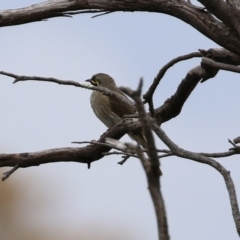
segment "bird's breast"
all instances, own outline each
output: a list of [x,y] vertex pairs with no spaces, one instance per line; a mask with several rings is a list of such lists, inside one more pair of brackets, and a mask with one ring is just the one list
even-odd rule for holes
[[[90,99],[91,106],[96,116],[109,128],[110,128],[117,124],[121,119],[119,116],[112,111],[111,106],[109,101],[110,101],[109,97],[105,95],[98,91],[93,91]],[[113,99],[112,99],[113,101],[115,100]]]

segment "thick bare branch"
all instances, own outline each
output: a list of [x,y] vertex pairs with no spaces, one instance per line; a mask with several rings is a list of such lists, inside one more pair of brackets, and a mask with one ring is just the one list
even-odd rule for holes
[[[35,166],[38,166],[42,164],[58,162],[75,162],[88,164],[89,168],[91,163],[100,159],[105,156],[102,154],[111,150],[108,146],[97,144],[90,144],[85,147],[77,148],[60,148],[52,149],[36,152],[28,153],[30,152],[22,153],[4,154],[0,154],[0,167],[13,167],[18,166],[18,168],[23,168]],[[114,138],[115,139],[119,139],[125,134],[131,130],[135,132],[141,131],[141,124],[137,121],[133,121],[125,119],[114,127],[110,129],[103,134],[98,141],[100,143],[104,143],[106,137]]]
[[153,99],[153,95],[158,85],[165,74],[167,70],[175,64],[181,61],[190,59],[196,57],[200,57],[203,55],[199,52],[194,52],[189,54],[181,56],[178,57],[173,59],[161,68],[154,80],[152,84],[149,88],[147,92],[143,95],[143,99],[145,99],[145,103],[148,103],[149,105],[149,110],[152,116],[154,116],[154,112]]
[[163,105],[155,110],[155,118],[156,118],[159,125],[162,123],[167,121],[175,117],[180,113],[183,106],[186,101],[196,86],[203,78],[207,78],[209,73],[199,66],[197,66],[189,71],[185,78],[182,81],[173,95],[165,101]]
[[[186,77],[179,86],[176,92],[172,97],[165,101],[163,105],[155,110],[155,115],[158,122],[160,124],[178,115],[180,112],[183,105],[197,84],[201,79],[209,77],[209,73],[205,70],[200,67],[196,67],[189,72]],[[126,103],[130,104],[135,110],[135,105],[131,101],[126,99],[119,95],[111,92],[110,90],[99,87],[91,86],[81,83],[74,81],[65,81],[54,78],[47,78],[32,76],[20,76],[15,74],[4,72],[0,72],[0,74],[15,78],[15,82],[31,80],[53,82],[58,84],[71,85],[78,87],[88,88],[100,91],[107,95],[116,97],[119,101],[129,101]],[[23,167],[42,164],[42,163],[52,162],[53,155],[59,152],[49,151],[44,152],[42,156],[45,160],[41,160],[41,155],[36,156],[34,153],[32,156],[28,154],[28,158],[24,155],[19,154],[18,158],[21,163],[19,167]],[[239,60],[238,56],[235,55],[223,49],[219,51],[215,49],[214,50],[210,50],[206,51],[201,50],[202,54],[222,62],[229,62],[235,64],[237,64]],[[61,159],[58,161],[71,161],[72,157],[70,150],[70,154],[67,158],[69,159]],[[3,166],[15,166],[19,161],[12,161],[11,165],[1,165]],[[96,154],[96,160],[100,159],[98,154]],[[31,157],[35,160],[32,163]],[[123,136],[127,132],[124,130]],[[89,162],[89,160],[86,160],[85,163]],[[46,162],[45,161],[47,157],[48,161]],[[62,155],[64,158],[65,154]],[[24,163],[27,162],[27,165]]]
[[[165,122],[175,117],[180,113],[183,106],[186,101],[194,89],[200,81],[205,81],[210,78],[214,77],[217,73],[218,69],[210,67],[206,67],[203,69],[200,65],[190,70],[186,76],[182,81],[178,87],[176,92],[170,98],[165,101],[163,105],[155,109],[154,115],[157,120],[158,124]],[[214,60],[221,63],[231,64],[233,67],[240,64],[240,57],[237,55],[225,49],[221,48],[212,49],[205,50],[199,48],[201,55]],[[189,58],[194,57],[195,53],[191,53],[174,59],[164,66],[160,71],[157,76],[154,80],[154,82],[147,93],[145,94],[145,98],[151,98],[151,95],[154,91],[157,86],[158,82],[161,78],[167,68],[180,59],[181,60]],[[198,56],[198,53],[196,53],[196,56]]]
[[[224,18],[222,24],[218,19],[213,17],[209,12],[200,7],[197,7],[184,0],[168,0],[156,1],[142,0],[128,1],[120,0],[116,1],[108,0],[81,0],[75,1],[60,0],[56,1],[47,1],[24,8],[0,11],[0,27],[9,26],[45,20],[50,18],[57,17],[70,16],[76,14],[96,12],[101,12],[130,11],[128,12],[139,11],[154,12],[167,14],[175,17],[189,24],[200,32],[220,45],[240,55],[239,43],[239,39],[234,33],[225,23],[229,23],[228,19]],[[234,12],[234,19],[239,17],[235,15],[235,10]],[[238,25],[233,27],[238,31]],[[215,13],[211,10],[211,6],[209,6],[211,13]],[[202,0],[201,2],[209,2],[209,1]],[[208,10],[208,6],[205,3],[205,5]],[[219,4],[214,4],[215,6],[219,6]],[[222,18],[215,15],[220,19]]]
[[207,50],[201,49],[199,49],[199,50],[203,56],[214,60],[215,61],[223,63],[225,63],[233,65],[240,65],[240,56],[223,48],[211,48]]
[[239,10],[240,6],[240,1],[238,0],[226,0],[227,2],[228,3],[233,6],[237,7]]
[[239,37],[240,35],[240,25],[239,27],[240,18],[239,9],[222,0],[210,0],[212,1],[206,0],[197,0],[200,2],[213,14],[219,19],[221,20],[231,28],[235,28],[234,29],[237,33]]
[[[183,106],[186,101],[194,89],[200,81],[206,81],[207,79],[215,77],[219,70],[210,66],[202,68],[201,66],[197,66],[189,71],[185,78],[181,82],[176,91],[170,98],[165,101],[163,105],[155,109],[154,114],[157,121],[159,125],[164,122],[168,121],[172,118],[176,117],[180,113]],[[240,57],[237,55],[225,49],[221,48],[212,49],[206,50],[201,49],[199,50],[203,56],[205,56],[221,63],[231,64],[232,66],[240,64]],[[187,56],[189,55],[184,55]],[[166,66],[169,64],[165,65]]]

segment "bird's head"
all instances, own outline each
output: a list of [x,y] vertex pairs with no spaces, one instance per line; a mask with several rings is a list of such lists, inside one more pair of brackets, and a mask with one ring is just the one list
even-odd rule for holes
[[91,79],[86,80],[86,81],[91,83],[91,84],[95,86],[99,86],[103,87],[108,88],[116,87],[115,80],[114,82],[113,78],[106,74],[102,73],[98,73],[98,74],[93,75]]

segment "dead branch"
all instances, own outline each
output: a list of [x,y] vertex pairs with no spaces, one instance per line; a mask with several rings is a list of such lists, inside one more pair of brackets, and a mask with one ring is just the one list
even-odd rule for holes
[[146,137],[149,160],[145,158],[142,150],[138,145],[136,148],[136,153],[141,161],[143,167],[148,181],[148,186],[154,206],[157,219],[159,240],[168,240],[170,239],[168,231],[168,226],[165,205],[162,195],[161,191],[160,178],[161,175],[160,164],[158,157],[154,139],[153,134],[151,130],[149,121],[149,117],[145,111],[143,103],[141,100],[141,94],[143,82],[141,78],[139,85],[136,91],[132,91],[130,88],[125,88],[124,91],[126,93],[135,101],[137,110],[145,137]]
[[[200,81],[204,81],[215,76],[219,70],[214,68],[208,67],[204,69],[200,66],[197,66],[189,71],[178,87],[175,93],[171,97],[166,100],[162,106],[157,107],[154,111],[154,115],[159,125],[164,122],[168,121],[172,118],[176,117],[180,113],[183,106],[186,101],[194,89]],[[219,62],[233,65],[240,64],[240,57],[237,55],[232,53],[225,49],[221,48],[211,49],[207,50],[199,49],[200,53],[191,53],[174,59],[164,66],[160,71],[155,79],[153,83],[145,95],[145,99],[150,100],[159,82],[165,73],[168,68],[173,64],[180,61],[194,57],[197,57],[201,55],[205,56]],[[100,87],[91,86],[84,83],[80,83],[75,81],[69,80],[61,80],[54,78],[47,78],[35,76],[22,76],[11,73],[0,71],[0,74],[5,75],[11,77],[15,79],[14,83],[22,81],[26,81],[30,80],[39,81],[53,82],[58,84],[69,85],[100,91],[109,96],[114,97],[121,101],[125,102],[131,106],[135,110],[134,104],[129,100],[107,89]]]
[[179,147],[167,136],[163,130],[154,123],[152,123],[152,128],[153,130],[157,135],[170,149],[176,156],[187,159],[206,164],[212,167],[218,171],[222,176],[225,182],[228,192],[230,200],[231,207],[232,209],[232,213],[235,223],[236,229],[238,233],[239,237],[240,235],[240,216],[238,203],[236,194],[235,189],[234,183],[230,175],[230,172],[225,169],[220,163],[216,161],[211,158],[205,156],[198,153],[191,152],[186,150]]
[[119,94],[108,89],[103,87],[90,85],[89,83],[83,82],[85,83],[81,83],[71,80],[62,80],[50,77],[46,78],[47,77],[32,76],[18,75],[11,73],[3,71],[0,71],[0,74],[6,76],[11,77],[15,79],[13,83],[15,84],[16,83],[24,81],[34,81],[51,82],[56,83],[60,85],[69,85],[73,86],[87,89],[91,90],[95,90],[99,91],[108,96],[116,98],[119,101],[126,103],[133,108],[134,112],[135,111],[135,107],[133,103],[129,99],[125,98]]
[[217,62],[230,64],[235,66],[240,65],[240,56],[223,48],[211,48],[207,50],[201,49],[199,49],[199,50],[204,57],[209,58]]
[[[77,148],[60,148],[52,149],[36,152],[29,153],[29,152],[22,153],[4,154],[0,154],[0,167],[13,167],[18,166],[18,168],[25,168],[34,166],[38,166],[44,164],[58,162],[72,162],[85,163],[90,167],[91,163],[100,159],[104,157],[103,153],[110,151],[111,148],[108,146],[97,144],[90,144],[85,147]],[[118,124],[104,133],[97,142],[100,143],[104,143],[106,137],[114,138],[115,139],[119,139],[125,134],[130,131],[141,132],[141,126],[138,121],[124,120]]]
[[235,144],[240,143],[240,136],[238,137],[237,137],[234,139],[233,140]]
[[[0,27],[16,25],[39,21],[44,21],[47,19],[58,17],[68,17],[75,14],[92,13],[107,13],[121,11],[128,12],[139,11],[152,12],[168,14],[184,21],[221,46],[234,52],[240,55],[239,43],[240,43],[238,36],[236,36],[236,31],[239,35],[238,19],[239,20],[237,9],[233,8],[230,4],[226,3],[224,7],[219,4],[207,3],[212,1],[201,0],[200,2],[205,6],[205,10],[201,7],[195,6],[184,0],[179,1],[175,0],[150,1],[146,0],[126,1],[122,0],[114,1],[108,0],[102,1],[98,0],[94,1],[93,0],[85,1],[86,0],[70,1],[65,0],[53,1],[48,0],[44,2],[32,5],[24,8],[4,10],[0,12]],[[217,12],[213,11],[212,6],[217,6],[221,9]],[[235,16],[231,16],[233,12],[227,12],[230,7],[235,12]],[[217,17],[212,17],[213,13]],[[221,23],[218,19],[222,20]]]
[[230,150],[226,152],[212,153],[197,153],[207,157],[218,158],[228,157],[234,155],[239,154],[239,152],[235,151],[230,149]]
[[222,63],[217,62],[211,59],[203,57],[202,59],[201,66],[204,68],[209,67],[214,68],[220,70],[220,69],[223,70],[239,73],[240,73],[240,67],[235,66],[233,65]]
[[[175,94],[169,99],[167,99],[163,105],[155,110],[154,115],[160,125],[163,122],[167,121],[176,116],[180,113],[183,105],[187,99],[194,88],[201,79],[207,76],[207,71],[200,67],[191,70],[184,81],[180,84]],[[81,83],[75,81],[69,80],[62,80],[50,77],[51,78],[43,78],[45,77],[18,75],[2,71],[0,71],[0,74],[11,77],[15,79],[14,83],[25,81],[33,81],[31,80],[38,81],[51,82],[63,85],[70,85],[83,88],[100,91],[109,96],[117,98],[117,99],[126,103],[130,105],[134,110],[136,109],[134,103],[129,100],[130,99],[125,98],[120,95],[102,87],[90,86],[89,84]]]
[[[189,71],[178,87],[176,91],[170,98],[165,101],[163,105],[155,109],[154,114],[157,121],[160,126],[164,122],[168,121],[172,118],[176,117],[180,113],[183,106],[186,101],[194,89],[200,81],[202,82],[207,80],[207,79],[215,77],[218,72],[218,69],[210,67],[201,68],[201,66],[197,66]],[[240,64],[240,57],[237,55],[225,49],[221,48],[214,49],[210,49],[206,50],[200,49],[199,50],[204,57],[210,58],[218,62],[223,63],[230,64],[234,66]],[[170,61],[166,66],[171,64]],[[189,56],[191,57],[191,53]],[[186,57],[189,55],[185,55]]]
[[240,31],[239,22],[240,21],[239,10],[237,7],[233,7],[233,6],[224,1],[212,0],[211,1],[205,0],[199,0],[207,9],[219,19],[231,28],[233,28],[239,36],[240,35]]
[[178,57],[173,59],[161,68],[157,75],[154,79],[152,84],[147,91],[143,96],[143,99],[146,101],[143,103],[148,103],[149,105],[149,110],[152,116],[154,116],[154,112],[153,99],[153,95],[158,85],[165,74],[169,68],[173,66],[175,64],[181,61],[187,60],[196,57],[200,57],[203,55],[199,52],[194,52],[189,54],[181,56]]
[[204,78],[211,77],[207,74],[209,73],[199,66],[197,66],[189,71],[178,87],[175,93],[169,98],[165,101],[163,105],[156,109],[155,110],[155,117],[159,125],[164,122],[169,121],[170,119],[175,117],[180,113],[183,106],[186,101],[194,89],[200,81]]

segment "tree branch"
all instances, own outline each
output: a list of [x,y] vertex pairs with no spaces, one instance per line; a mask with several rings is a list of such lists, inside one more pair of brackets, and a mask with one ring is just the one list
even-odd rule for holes
[[[108,0],[81,0],[75,1],[59,0],[57,1],[47,1],[29,6],[24,8],[0,11],[0,27],[6,26],[10,26],[38,21],[42,21],[50,18],[59,17],[68,17],[75,14],[87,13],[106,12],[106,13],[120,11],[128,12],[139,11],[163,13],[177,18],[189,24],[203,34],[220,45],[240,55],[240,51],[239,46],[240,40],[235,34],[227,25],[229,25],[229,21],[226,17],[224,18],[218,17],[218,13],[216,13],[217,18],[213,17],[210,13],[201,7],[197,7],[184,0],[168,0],[156,1],[142,0],[128,1],[120,0],[116,1]],[[204,4],[206,0],[200,0],[210,12],[213,13],[211,5]],[[240,21],[234,22],[231,20],[231,26],[233,25],[236,30],[239,34],[237,23]],[[238,19],[237,13],[234,9],[234,20]],[[220,18],[224,22],[218,22]],[[212,4],[215,6],[219,6],[219,4]]]
[[152,116],[154,116],[154,112],[153,99],[153,95],[158,85],[165,74],[167,70],[175,64],[181,61],[190,59],[196,57],[200,57],[203,55],[199,52],[194,52],[189,54],[181,56],[178,57],[173,59],[161,68],[154,80],[152,84],[149,88],[147,92],[143,95],[143,99],[145,99],[145,103],[148,103],[149,105],[149,110]]
[[200,81],[204,78],[210,78],[211,76],[208,71],[205,70],[199,66],[197,66],[189,71],[178,87],[175,93],[171,97],[166,100],[162,106],[156,109],[155,110],[155,118],[156,118],[159,125],[164,122],[169,121],[170,119],[175,117],[180,113],[183,106],[186,101],[194,89]]
[[136,149],[136,153],[141,161],[141,162],[146,174],[148,182],[148,186],[154,206],[157,219],[159,240],[170,240],[168,229],[167,219],[165,206],[161,191],[160,178],[161,174],[160,165],[154,140],[152,131],[151,130],[149,120],[148,121],[149,116],[146,114],[143,103],[141,100],[141,89],[142,91],[143,80],[141,79],[137,90],[133,91],[128,88],[125,88],[124,91],[126,93],[135,101],[137,110],[145,137],[146,137],[148,150],[148,155],[150,159],[148,160],[144,157],[142,149],[138,145]]
[[228,192],[230,200],[231,207],[232,209],[232,213],[235,223],[236,228],[239,236],[240,236],[240,219],[239,208],[236,195],[234,183],[230,175],[230,172],[225,169],[220,163],[210,158],[205,156],[198,153],[194,153],[186,150],[179,147],[173,142],[171,140],[160,127],[158,127],[154,122],[152,125],[153,132],[154,131],[157,135],[170,149],[175,155],[179,157],[189,159],[198,162],[206,164],[216,169],[222,176],[225,182]]
[[[159,107],[154,110],[154,115],[159,125],[175,117],[180,113],[183,106],[186,101],[194,89],[197,85],[199,81],[203,81],[216,75],[218,70],[214,68],[209,67],[204,69],[199,66],[190,70],[186,76],[179,85],[175,94],[165,101],[163,105]],[[135,105],[129,99],[125,98],[120,95],[109,90],[101,87],[91,86],[85,83],[81,83],[74,81],[69,80],[65,81],[54,78],[47,78],[35,76],[22,76],[11,73],[0,71],[0,74],[15,78],[14,83],[22,81],[26,81],[30,80],[52,82],[59,84],[67,85],[71,85],[84,88],[100,91],[107,95],[115,98],[128,104],[132,107],[134,111],[136,110]],[[221,62],[236,64],[240,61],[240,57],[224,49],[210,49],[208,50],[200,50],[202,55],[216,59]],[[167,64],[160,70],[161,74],[158,74],[157,78],[159,80],[161,76],[172,63],[189,58],[194,56],[198,56],[199,53],[191,53],[172,60]],[[157,81],[150,86],[150,97],[154,91],[157,85]],[[146,94],[148,98],[148,95],[149,90]]]
[[[58,162],[72,162],[85,163],[90,167],[91,163],[100,159],[104,157],[104,152],[110,151],[110,147],[97,144],[90,144],[85,147],[77,148],[60,148],[52,149],[36,152],[28,153],[30,152],[22,153],[4,154],[0,154],[0,167],[13,167],[18,166],[18,168],[23,168],[35,166],[38,166],[42,164]],[[106,137],[114,138],[115,139],[119,139],[125,134],[131,130],[135,132],[141,132],[141,124],[137,121],[133,121],[125,119],[118,124],[114,127],[106,131],[100,138],[97,142],[100,143],[104,143]]]
[[228,64],[220,63],[208,58],[204,57],[202,59],[201,65],[203,68],[208,67],[224,70],[233,72],[240,73],[240,67],[239,67],[232,65]]
[[[179,114],[183,105],[197,84],[201,79],[211,77],[211,70],[210,73],[199,66],[189,71],[186,77],[179,86],[176,92],[173,96],[166,100],[164,104],[160,107],[155,110],[154,114],[157,120],[158,124],[160,124],[171,119]],[[39,152],[43,154],[32,153],[34,154],[27,153],[27,158],[25,154],[17,154],[18,161],[13,161],[13,159],[9,162],[4,161],[3,165],[1,165],[0,161],[0,166],[11,166],[15,166],[20,161],[19,167],[26,167],[43,164],[44,163],[59,161],[76,161],[80,162],[87,163],[94,161],[88,159],[90,158],[94,159],[92,154],[85,160],[80,160],[83,154],[82,150],[76,153],[74,151],[67,149],[56,149]],[[15,83],[17,82],[31,80],[53,82],[58,84],[69,85],[91,89],[100,91],[109,96],[115,97],[120,101],[124,101],[131,105],[135,109],[135,105],[129,100],[104,88],[86,85],[86,83],[81,83],[74,81],[65,81],[54,78],[47,78],[32,76],[21,76],[14,74],[1,71],[0,74],[15,78]],[[207,51],[200,50],[202,54],[213,59],[224,62],[229,62],[235,64],[239,63],[239,57],[223,49],[220,50],[216,49],[211,49]],[[96,154],[95,159],[97,160],[102,157],[102,152],[106,152],[103,149],[100,154],[94,151],[91,153]],[[77,160],[73,160],[73,154],[80,154]],[[62,157],[58,158],[58,160],[53,159],[55,155],[60,155],[60,152]],[[136,126],[134,124],[133,123],[132,127],[130,123],[129,127],[132,131]],[[122,134],[119,138],[127,132],[126,128],[120,133]],[[140,133],[141,127],[138,122],[138,129]],[[68,152],[70,156],[66,156],[66,152]],[[10,155],[8,155],[9,159],[11,159]],[[1,162],[1,155],[0,160]]]
[[238,35],[238,38],[240,35],[240,29],[239,24],[240,20],[239,9],[222,0],[210,0],[212,1],[206,0],[197,0],[200,2],[213,14],[219,19],[221,20],[231,28],[234,28]]
[[14,83],[25,81],[36,81],[51,82],[56,83],[62,85],[69,85],[73,86],[87,89],[100,91],[101,92],[105,95],[116,98],[119,101],[126,103],[130,106],[131,106],[134,111],[136,111],[136,109],[133,102],[117,93],[112,91],[108,89],[103,87],[90,85],[89,83],[83,82],[85,83],[81,83],[71,80],[62,80],[50,77],[46,78],[45,77],[33,76],[18,75],[11,73],[3,71],[0,71],[0,74],[3,75],[11,77],[15,79],[13,83],[16,84]]
[[[182,81],[178,87],[176,92],[168,99],[164,103],[163,105],[159,107],[154,110],[154,115],[159,125],[164,122],[168,121],[172,118],[176,117],[180,113],[183,106],[186,101],[194,89],[200,81],[202,82],[208,79],[216,76],[218,69],[210,67],[205,67],[204,70],[201,66],[197,66],[189,71],[185,78]],[[221,48],[216,48],[214,49],[212,48],[207,50],[199,49],[201,55],[214,60],[221,63],[225,63],[233,65],[240,65],[240,57],[237,55],[225,49]],[[172,63],[179,60],[184,60],[188,58],[195,56],[195,53],[191,53],[174,59],[164,66],[160,71],[157,76],[154,80],[154,82],[149,89],[145,95],[145,98],[150,98],[152,94],[157,86],[159,80],[161,80],[162,74],[164,74],[166,69],[171,66]],[[198,54],[196,52],[196,57]]]
[[[176,92],[171,98],[166,100],[162,106],[155,110],[154,114],[159,124],[163,122],[167,121],[173,117],[176,117],[180,112],[183,105],[192,91],[200,80],[205,76],[209,76],[205,73],[208,72],[200,67],[190,70],[192,74],[188,73],[186,80],[183,80]],[[32,80],[36,81],[51,82],[56,83],[62,85],[68,85],[94,90],[100,91],[109,96],[114,97],[120,101],[124,102],[128,104],[132,107],[134,111],[136,111],[135,104],[128,99],[122,96],[105,88],[98,86],[92,86],[88,84],[84,83],[80,83],[75,81],[69,80],[61,80],[54,78],[47,78],[35,76],[16,75],[16,74],[0,71],[0,74],[14,78],[15,80],[13,83]],[[201,69],[201,73],[198,73],[199,69]],[[195,79],[194,77],[195,75],[199,76]]]
[[[170,98],[165,101],[163,105],[159,107],[154,110],[154,115],[159,125],[164,122],[168,121],[172,118],[176,117],[180,113],[183,106],[186,101],[194,89],[200,81],[202,82],[207,80],[207,79],[215,77],[218,72],[218,69],[210,67],[206,67],[202,68],[201,66],[197,66],[189,71],[178,87],[176,91]],[[217,48],[215,49],[210,49],[206,50],[200,49],[199,50],[204,57],[210,58],[218,62],[225,63],[233,65],[240,65],[240,57],[237,55],[225,49],[221,48]],[[169,64],[165,65],[166,66]]]

